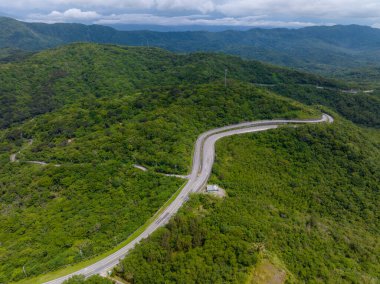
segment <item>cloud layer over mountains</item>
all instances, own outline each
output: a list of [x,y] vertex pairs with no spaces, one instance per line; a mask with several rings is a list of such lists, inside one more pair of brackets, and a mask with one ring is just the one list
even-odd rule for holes
[[51,22],[77,22],[107,24],[108,23],[178,25],[227,25],[292,27],[307,26],[318,24],[341,23],[345,24],[350,23],[373,25],[380,23],[380,0],[320,0],[316,1],[304,0],[177,0],[54,0],[17,0],[11,1],[0,0],[0,10],[3,14],[16,15],[20,20]]

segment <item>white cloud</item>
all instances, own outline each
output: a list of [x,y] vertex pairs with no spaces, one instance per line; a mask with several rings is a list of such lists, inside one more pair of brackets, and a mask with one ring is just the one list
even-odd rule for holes
[[[214,23],[227,21],[246,22],[252,23],[251,17],[256,17],[262,15],[267,15],[267,21],[280,25],[288,23],[292,26],[296,26],[300,24],[321,23],[332,21],[340,23],[366,23],[370,25],[380,22],[380,0],[259,0],[106,0],[0,0],[0,10],[10,13],[16,11],[23,15],[24,20],[27,14],[29,20],[39,19],[43,21],[83,21],[100,20],[97,15],[105,15],[100,18],[105,21],[126,20],[121,15],[127,15],[132,19],[136,19],[137,15],[154,15],[158,18],[149,17],[149,21],[157,20],[163,22],[170,22],[176,19],[187,23],[189,14],[201,14],[217,20],[213,20]],[[265,22],[265,20],[255,21],[258,25]],[[212,21],[206,18],[198,21]],[[305,23],[299,19],[307,19]]]
[[144,9],[166,11],[198,11],[202,13],[221,13],[227,16],[243,16],[259,14],[273,14],[287,16],[291,15],[296,16],[340,17],[380,17],[380,0],[374,0],[288,0],[106,0],[15,0],[11,1],[7,0],[0,0],[0,7],[7,9],[36,9],[45,10],[52,9],[59,10],[77,7],[83,10],[95,10],[102,9],[113,10],[121,9],[144,10]]
[[79,21],[88,23],[88,22],[105,25],[114,24],[161,25],[173,26],[178,25],[193,25],[216,26],[242,26],[275,27],[298,27],[311,26],[316,24],[310,22],[288,21],[284,21],[268,20],[264,15],[239,17],[217,17],[217,18],[202,14],[183,16],[160,16],[148,13],[133,13],[119,14],[103,15],[93,11],[83,11],[80,9],[73,8],[63,12],[55,11],[45,15],[43,14],[32,14],[27,17],[27,20],[33,22],[44,22],[48,23],[67,22]]
[[380,1],[376,0],[315,0],[313,1],[307,0],[236,0],[234,1],[226,1],[215,6],[216,11],[226,15],[236,16],[240,16],[258,13],[262,13],[279,16],[307,17],[330,18],[363,18],[380,17]]
[[40,14],[32,14],[28,16],[27,20],[32,21],[40,21],[50,23],[63,22],[78,21],[85,22],[89,22],[100,19],[103,16],[94,11],[83,11],[80,9],[73,8],[65,11],[64,12],[54,11],[46,15]]
[[99,18],[100,16],[97,12],[93,11],[82,11],[79,9],[74,9],[69,9],[62,13],[55,11],[50,14],[51,16],[55,16],[67,18],[80,19],[90,19],[88,20]]
[[262,16],[236,17],[232,17],[212,18],[205,16],[187,16],[165,17],[149,14],[123,14],[121,15],[112,15],[107,17],[103,17],[95,23],[100,24],[148,24],[172,26],[179,25],[192,25],[215,26],[241,26],[264,27],[293,27],[295,28],[316,25],[310,22],[284,21],[275,21],[262,19]]
[[45,10],[53,8],[59,10],[64,9],[68,7],[79,7],[83,9],[101,8],[122,9],[120,8],[131,9],[149,9],[153,7],[156,1],[154,0],[93,0],[15,0],[11,1],[7,0],[0,0],[0,7],[3,7],[11,9],[20,9],[24,10],[27,6],[31,9],[39,9]]
[[154,7],[158,9],[159,10],[189,10],[198,11],[202,13],[206,13],[215,11],[215,1],[207,0],[156,0],[155,3]]

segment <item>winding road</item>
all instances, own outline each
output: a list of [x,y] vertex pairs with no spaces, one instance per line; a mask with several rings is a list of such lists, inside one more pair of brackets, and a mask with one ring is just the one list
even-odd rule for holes
[[143,239],[147,238],[151,234],[157,229],[167,224],[170,219],[188,199],[190,194],[202,190],[206,185],[211,173],[215,155],[215,145],[216,141],[224,137],[240,134],[264,131],[277,128],[282,125],[291,124],[331,123],[335,120],[327,114],[323,114],[321,119],[309,120],[275,120],[248,122],[224,127],[211,130],[204,133],[199,136],[196,142],[194,152],[192,170],[188,181],[174,201],[157,217],[155,221],[148,226],[143,232],[132,241],[118,251],[99,261],[85,268],[73,273],[45,283],[48,284],[59,284],[66,280],[74,275],[83,275],[87,277],[97,274],[104,275],[119,263],[120,259],[124,258],[128,253],[138,243]]

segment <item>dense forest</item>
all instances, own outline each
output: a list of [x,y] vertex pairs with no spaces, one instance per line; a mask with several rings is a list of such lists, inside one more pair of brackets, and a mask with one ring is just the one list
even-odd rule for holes
[[[244,83],[232,82],[227,90],[222,83],[144,89],[137,93],[127,93],[107,98],[90,96],[56,110],[36,117],[2,131],[0,141],[1,160],[0,179],[2,194],[0,198],[1,221],[0,235],[2,242],[0,273],[2,282],[25,278],[24,268],[29,276],[41,274],[68,264],[76,263],[106,251],[124,240],[155,213],[162,204],[179,188],[183,181],[159,173],[187,173],[191,163],[191,155],[193,144],[199,134],[207,129],[248,120],[277,118],[306,117],[317,117],[319,113],[291,100]],[[147,173],[134,168],[135,163],[149,168]],[[17,152],[16,161],[10,163],[9,156]],[[36,164],[35,160],[45,164]]]
[[116,97],[148,88],[194,84],[200,84],[223,81],[224,71],[228,69],[228,79],[246,82],[264,88],[273,87],[275,91],[282,95],[294,98],[308,104],[320,104],[330,107],[347,118],[367,126],[378,127],[380,118],[380,104],[379,97],[373,94],[358,93],[354,96],[349,97],[343,92],[351,87],[340,82],[328,80],[318,76],[276,67],[253,61],[246,61],[239,58],[220,54],[199,53],[187,55],[178,55],[162,50],[154,48],[139,48],[89,44],[74,44],[69,46],[43,52],[30,56],[19,62],[0,65],[0,127],[4,128],[10,125],[38,115],[58,109],[68,104],[79,101],[85,98]]
[[[337,126],[300,127],[261,135],[228,139],[219,149],[213,180],[226,188],[229,197],[222,201],[206,196],[194,196],[187,207],[167,226],[136,250],[117,271],[118,276],[139,283],[170,281],[200,281],[190,278],[188,271],[199,269],[199,276],[213,283],[222,281],[237,282],[247,278],[262,259],[262,243],[273,236],[264,230],[270,221],[260,224],[252,196],[256,181],[250,178],[257,166],[249,164],[259,155],[262,168],[271,162],[271,174],[280,175],[285,167],[291,173],[285,178],[278,176],[265,185],[271,193],[266,202],[271,204],[277,190],[286,182],[304,195],[283,197],[285,203],[290,200],[302,203],[299,213],[315,216],[318,224],[325,207],[306,207],[307,185],[315,186],[314,192],[321,192],[321,197],[344,208],[335,212],[339,218],[347,213],[347,222],[352,222],[355,233],[364,238],[363,247],[358,244],[332,248],[339,257],[330,262],[343,270],[341,278],[353,279],[352,275],[338,265],[342,260],[338,253],[355,251],[355,257],[363,257],[363,266],[354,261],[350,267],[361,277],[377,278],[378,269],[369,263],[376,254],[376,229],[362,233],[363,217],[353,215],[359,204],[376,225],[375,197],[378,183],[378,146],[371,137],[378,137],[380,100],[377,94],[357,93],[354,97],[344,91],[350,87],[345,83],[227,55],[202,53],[179,55],[159,49],[92,44],[73,44],[37,53],[21,55],[13,53],[18,59],[0,63],[0,283],[26,279],[26,283],[40,283],[32,277],[98,256],[123,242],[152,216],[180,187],[184,181],[163,174],[186,174],[190,167],[193,144],[200,133],[212,128],[250,120],[281,118],[316,118],[325,106],[347,119],[370,128],[362,130],[341,118]],[[281,260],[281,267],[298,280],[335,279],[329,273],[311,268],[310,279],[303,275],[285,252],[281,255],[279,247],[284,246],[284,237],[265,243],[265,251]],[[284,156],[283,163],[258,154],[265,146],[280,151],[278,156],[299,152],[295,157]],[[284,204],[278,221],[289,220],[285,228],[296,229],[302,222],[285,210]],[[302,183],[295,166],[310,161],[314,167]],[[323,226],[335,227],[338,222],[328,206]],[[70,283],[108,283],[100,277],[86,280],[76,276]],[[233,151],[247,151],[229,165]],[[299,250],[304,256],[303,266],[312,266],[306,252]],[[312,248],[318,250],[317,241],[325,242],[312,235]],[[234,202],[239,210],[249,203],[248,211],[232,211]],[[224,85],[224,69],[228,69],[227,86]],[[155,267],[150,266],[161,259],[168,260]],[[247,223],[232,223],[242,216]],[[289,211],[295,211],[295,204],[289,203]],[[328,182],[324,188],[318,187],[321,181]],[[144,166],[148,171],[139,170],[136,165]],[[226,202],[230,207],[222,214]],[[235,178],[227,173],[237,171]],[[323,257],[317,251],[313,258]],[[336,189],[339,200],[331,191]],[[290,245],[288,254],[295,253]],[[296,254],[293,259],[303,258]]]
[[269,89],[281,95],[294,99],[307,105],[323,105],[333,109],[341,115],[360,125],[371,127],[380,128],[380,96],[372,93],[366,93],[362,92],[358,93],[354,92],[338,90],[332,90],[327,88],[303,85],[283,84],[279,84],[271,87]]
[[246,82],[264,84],[308,84],[338,87],[339,83],[316,76],[285,69],[269,66],[255,61],[245,61],[239,58],[220,54],[207,54],[203,53],[187,55],[177,55],[157,48],[139,48],[89,44],[74,44],[69,46],[42,52],[34,55],[20,62],[0,65],[0,127],[6,127],[15,122],[19,122],[36,115],[52,111],[70,103],[75,102],[83,98],[116,97],[150,87],[208,83],[218,81],[222,82],[225,68],[229,70],[228,78]]
[[269,272],[278,271],[273,276],[294,283],[375,283],[380,279],[379,198],[379,176],[380,142],[353,125],[339,120],[330,126],[320,125],[274,130],[262,133],[231,137],[220,141],[217,146],[217,158],[211,183],[219,184],[227,191],[228,197],[222,200],[208,195],[196,195],[166,227],[158,231],[126,257],[115,270],[115,274],[125,279],[129,283],[269,283],[254,280],[257,270],[262,269],[262,263],[270,263],[272,267]]
[[101,276],[93,276],[86,279],[82,276],[75,276],[66,281],[62,284],[113,284],[114,282],[108,279],[100,277]]

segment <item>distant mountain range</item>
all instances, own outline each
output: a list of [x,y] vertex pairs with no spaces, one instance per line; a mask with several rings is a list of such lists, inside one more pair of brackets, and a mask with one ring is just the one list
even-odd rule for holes
[[[246,26],[238,26],[216,25],[180,25],[176,26],[172,25],[157,25],[153,24],[149,25],[145,24],[108,24],[110,25],[105,25],[116,29],[120,31],[130,31],[145,30],[161,32],[179,32],[198,31],[219,32],[228,30],[245,31],[252,29],[252,27]],[[269,28],[271,27],[266,27]]]
[[9,18],[0,17],[0,48],[8,48],[35,51],[73,42],[89,42],[139,46],[152,46],[159,47],[176,52],[191,52],[200,51],[221,52],[264,61],[279,65],[287,66],[310,71],[330,74],[345,69],[373,66],[380,66],[380,29],[357,25],[341,26],[322,26],[297,29],[265,29],[257,28],[246,31],[229,31],[215,32],[195,31],[181,32],[133,31],[121,31],[110,27],[95,25],[26,23]]

